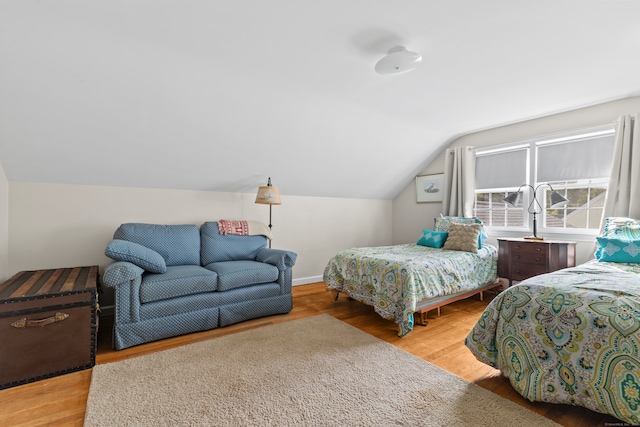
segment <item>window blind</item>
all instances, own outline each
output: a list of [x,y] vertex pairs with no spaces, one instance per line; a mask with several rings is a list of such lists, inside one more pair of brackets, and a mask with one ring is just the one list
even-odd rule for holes
[[613,153],[614,139],[614,133],[600,136],[576,139],[554,143],[537,145],[536,181],[541,183],[582,179],[608,178],[610,174]]
[[478,154],[476,158],[476,189],[482,189],[505,188],[517,187],[527,182],[528,158],[529,148],[520,148],[506,151],[498,151]]

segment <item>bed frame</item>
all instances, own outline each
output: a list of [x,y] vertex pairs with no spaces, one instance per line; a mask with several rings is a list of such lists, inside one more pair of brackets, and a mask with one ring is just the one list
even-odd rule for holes
[[505,283],[498,277],[495,281],[485,286],[468,291],[455,294],[435,298],[424,301],[424,303],[418,305],[416,312],[414,312],[414,320],[416,324],[423,326],[427,326],[427,314],[429,310],[438,309],[438,316],[440,316],[440,309],[441,307],[466,298],[479,294],[480,296],[480,301],[483,301],[483,293],[486,291],[493,290],[496,294],[499,292],[499,288],[506,289]]
[[[417,309],[414,313],[414,320],[416,325],[427,326],[427,313],[434,309],[438,309],[438,316],[440,316],[440,308],[444,306],[469,297],[479,294],[480,296],[480,301],[483,301],[483,294],[487,291],[493,291],[496,295],[500,292],[499,288],[506,289],[508,286],[508,281],[498,278],[495,281],[487,285],[472,290],[450,295],[429,299],[418,305]],[[338,299],[340,291],[333,290],[334,294],[334,300]],[[347,295],[347,299],[351,301],[356,301],[356,300]]]

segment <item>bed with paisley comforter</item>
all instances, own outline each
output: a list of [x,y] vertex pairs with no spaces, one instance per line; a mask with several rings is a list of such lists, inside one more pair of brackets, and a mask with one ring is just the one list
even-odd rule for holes
[[399,336],[404,336],[412,330],[414,325],[414,313],[436,308],[448,303],[500,286],[501,282],[497,281],[497,247],[485,244],[477,253],[428,247],[415,244],[402,244],[390,246],[354,248],[341,251],[331,259],[325,269],[323,278],[328,290],[333,292],[335,299],[341,291],[353,299],[369,305],[383,318],[393,320],[399,327]]
[[466,338],[466,344],[477,359],[500,370],[522,396],[532,401],[567,404],[585,407],[597,412],[609,414],[632,425],[640,425],[640,264],[632,263],[600,262],[593,260],[582,265],[530,278],[507,289],[493,299]]

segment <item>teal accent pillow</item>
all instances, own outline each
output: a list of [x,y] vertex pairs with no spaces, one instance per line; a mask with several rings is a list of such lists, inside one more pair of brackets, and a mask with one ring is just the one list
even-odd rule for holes
[[447,216],[443,216],[442,214],[434,219],[434,227],[436,231],[449,232],[449,228],[451,224],[464,224],[468,225],[473,224],[478,224],[482,225],[480,233],[478,240],[478,249],[482,248],[488,238],[488,235],[484,226],[482,220],[476,217],[465,217]]
[[417,242],[417,244],[423,246],[436,248],[440,248],[443,246],[448,235],[448,232],[444,232],[440,231],[424,229],[423,231],[423,235]]
[[157,252],[142,245],[124,240],[114,239],[106,246],[105,255],[116,261],[127,261],[147,271],[154,273],[166,273],[167,267],[164,258]]
[[481,249],[485,244],[488,238],[488,234],[487,233],[484,225],[481,220],[478,219],[479,223],[481,227],[479,238],[479,242],[478,249]]
[[608,237],[597,237],[597,240],[600,247],[598,251],[597,259],[601,262],[637,263],[640,263],[640,240],[627,240]]

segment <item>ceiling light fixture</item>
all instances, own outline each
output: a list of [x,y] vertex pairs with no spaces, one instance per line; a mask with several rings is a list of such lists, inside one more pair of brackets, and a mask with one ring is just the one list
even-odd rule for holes
[[415,52],[408,51],[404,46],[397,46],[389,50],[388,54],[377,62],[375,66],[375,71],[379,74],[397,74],[406,72],[415,69],[422,60],[421,55]]

